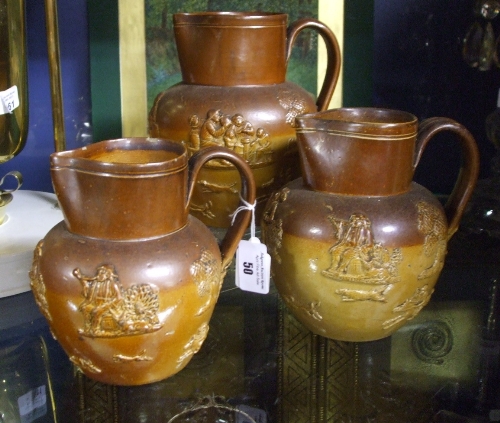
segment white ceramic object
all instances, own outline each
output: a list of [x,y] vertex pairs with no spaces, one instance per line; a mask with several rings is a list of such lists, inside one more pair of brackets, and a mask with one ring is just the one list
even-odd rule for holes
[[63,219],[63,215],[57,204],[56,196],[50,193],[35,191],[21,190],[14,193],[14,198],[6,207],[7,218],[0,226],[0,298],[25,292],[30,290],[29,272],[33,258],[33,252],[39,240],[43,238],[52,227]]

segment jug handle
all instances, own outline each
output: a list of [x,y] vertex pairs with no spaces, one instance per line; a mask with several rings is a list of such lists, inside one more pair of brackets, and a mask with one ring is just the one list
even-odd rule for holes
[[426,118],[419,126],[417,141],[414,159],[413,170],[418,165],[425,147],[433,136],[442,131],[450,131],[457,134],[460,142],[462,158],[462,164],[454,187],[444,208],[448,223],[448,240],[451,238],[458,228],[462,216],[466,205],[471,196],[477,180],[479,172],[479,154],[477,145],[471,133],[463,126],[457,122],[451,119],[442,117]]
[[321,90],[318,96],[316,103],[318,111],[323,111],[327,109],[334,92],[340,74],[341,56],[339,45],[336,37],[330,28],[318,20],[310,18],[303,18],[297,20],[290,24],[287,30],[286,65],[288,68],[288,62],[291,56],[293,45],[301,30],[307,28],[316,30],[323,39],[325,43],[327,51],[327,67]]
[[[256,188],[252,170],[245,160],[237,154],[226,148],[213,146],[202,149],[193,155],[189,160],[188,187],[186,206],[186,214],[189,210],[189,205],[194,189],[195,181],[200,170],[205,163],[213,159],[223,159],[228,161],[234,165],[240,174],[241,182],[241,198],[250,204],[254,204],[256,199]],[[234,220],[228,229],[220,245],[223,270],[229,265],[236,251],[239,242],[243,236],[251,218],[251,211],[246,209],[237,213]],[[239,206],[244,206],[244,203],[240,200]]]

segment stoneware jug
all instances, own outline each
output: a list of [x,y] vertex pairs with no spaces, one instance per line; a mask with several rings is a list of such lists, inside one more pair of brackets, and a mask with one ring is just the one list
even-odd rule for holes
[[185,146],[162,139],[131,138],[104,141],[74,150],[51,154],[51,174],[55,191],[64,215],[64,221],[55,226],[36,247],[30,278],[35,298],[53,333],[73,362],[89,377],[104,383],[118,385],[139,385],[161,380],[181,370],[201,347],[209,329],[209,321],[218,296],[225,271],[249,222],[249,211],[237,213],[234,225],[228,229],[220,247],[209,229],[197,219],[188,214],[189,203],[200,168],[209,160],[228,161],[235,165],[242,178],[242,197],[251,204],[255,198],[255,186],[250,168],[238,155],[224,148],[216,147],[204,150],[189,159]]
[[[325,110],[330,102],[340,69],[340,53],[336,38],[329,28],[315,19],[300,19],[287,26],[287,14],[232,12],[199,12],[174,14],[174,30],[183,81],[161,92],[156,98],[149,114],[149,132],[151,136],[168,138],[185,144],[191,154],[208,146],[224,146],[239,154],[252,167],[257,189],[257,217],[261,215],[265,203],[271,192],[300,175],[294,128],[295,117],[300,114]],[[238,178],[235,170],[225,162],[211,162],[201,170],[199,180],[195,186],[190,212],[211,227],[227,227],[231,221],[229,215],[238,203]],[[305,28],[317,31],[325,41],[328,55],[327,71],[317,101],[303,88],[285,79],[292,48],[299,33]]]
[[[385,338],[416,316],[429,300],[443,265],[448,240],[456,230],[463,211],[477,179],[479,164],[477,146],[471,134],[457,122],[446,118],[430,118],[418,125],[416,116],[402,111],[370,108],[345,108],[305,115],[297,118],[297,137],[303,177],[293,181],[274,193],[267,203],[262,222],[262,232],[272,258],[272,273],[277,289],[286,304],[299,321],[316,334],[341,341],[369,341]],[[454,189],[445,207],[425,188],[412,181],[414,171],[429,140],[441,130],[457,133],[464,163]]]

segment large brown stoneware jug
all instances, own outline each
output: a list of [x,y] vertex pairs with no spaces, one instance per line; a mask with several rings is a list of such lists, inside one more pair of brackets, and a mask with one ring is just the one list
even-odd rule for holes
[[105,141],[75,150],[55,153],[51,157],[51,173],[55,191],[64,215],[64,221],[55,226],[36,247],[30,278],[35,298],[53,333],[71,359],[88,377],[104,383],[116,385],[140,385],[164,379],[180,371],[200,348],[207,335],[210,320],[226,269],[249,222],[249,211],[238,212],[234,223],[227,231],[220,247],[209,229],[197,219],[188,214],[190,199],[201,167],[209,160],[226,160],[236,166],[242,178],[242,198],[251,203],[255,200],[255,186],[250,168],[238,155],[224,148],[216,147],[204,150],[188,159],[186,148],[180,144],[161,139],[132,138]]
[[[477,179],[479,164],[477,146],[471,134],[457,122],[446,118],[430,118],[418,125],[416,117],[409,113],[394,110],[367,108],[346,108],[305,115],[297,118],[297,139],[301,161],[302,177],[284,186],[269,199],[262,219],[262,232],[272,258],[272,274],[279,293],[295,317],[314,333],[336,340],[357,342],[377,340],[388,336],[416,316],[429,300],[443,265],[449,239],[457,229],[462,214]],[[451,131],[457,135],[463,158],[463,165],[454,189],[445,207],[427,189],[412,181],[415,169],[428,142],[440,131]]]
[[[315,19],[300,19],[287,26],[287,14],[231,12],[200,12],[174,14],[174,28],[183,81],[159,93],[149,113],[149,132],[151,136],[168,138],[185,144],[191,154],[209,146],[224,146],[239,154],[252,168],[257,188],[257,205],[256,214],[258,219],[271,192],[300,175],[294,128],[295,117],[300,114],[325,110],[328,106],[338,78],[341,60],[337,40],[329,28]],[[238,203],[238,180],[236,172],[227,162],[212,162],[203,167],[194,189],[190,212],[211,227],[227,227],[231,221],[229,215]],[[327,72],[317,101],[303,88],[285,79],[288,64],[294,42],[301,31],[306,28],[317,31],[326,43],[328,57]]]

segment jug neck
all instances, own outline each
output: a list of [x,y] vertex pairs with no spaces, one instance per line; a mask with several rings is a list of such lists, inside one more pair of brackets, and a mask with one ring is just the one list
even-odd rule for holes
[[70,232],[87,237],[114,240],[129,240],[151,238],[167,235],[185,226],[187,222],[187,211],[186,207],[188,166],[186,149],[180,144],[160,139],[137,138],[102,141],[79,149],[51,154],[51,174],[55,192],[64,215],[67,228]]
[[415,146],[417,130],[417,118],[408,113],[382,109],[360,108],[356,109],[338,109],[301,116],[296,119],[297,140],[300,156],[302,173],[305,185],[314,190],[338,194],[366,196],[381,196],[396,195],[408,191],[413,178]]
[[173,14],[174,30],[183,81],[190,84],[225,86],[277,84],[285,82],[287,61],[286,53],[287,31],[287,14],[236,12],[201,12],[199,13],[183,13]]

